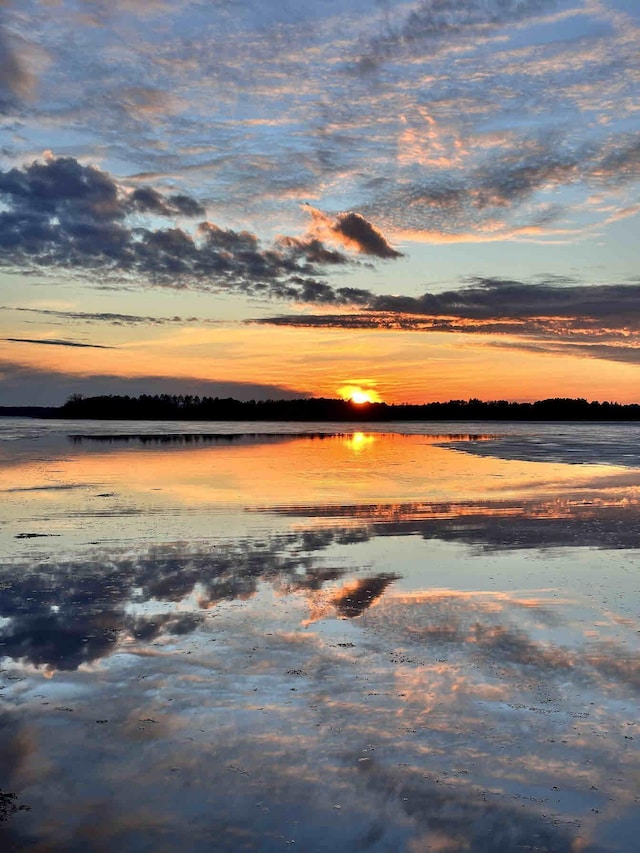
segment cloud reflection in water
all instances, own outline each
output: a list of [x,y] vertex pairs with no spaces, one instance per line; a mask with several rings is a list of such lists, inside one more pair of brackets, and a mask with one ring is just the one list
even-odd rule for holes
[[[0,723],[0,754],[7,784],[32,810],[12,815],[0,832],[6,848],[69,850],[161,849],[277,851],[291,841],[303,850],[530,851],[634,851],[640,770],[635,723],[640,676],[632,555],[640,545],[637,494],[614,489],[591,493],[455,500],[281,503],[236,510],[230,534],[174,539],[101,540],[78,549],[67,538],[19,540],[0,567],[0,639],[4,660],[0,683],[8,711]],[[185,529],[192,515],[176,516]],[[105,531],[114,520],[100,515]]]

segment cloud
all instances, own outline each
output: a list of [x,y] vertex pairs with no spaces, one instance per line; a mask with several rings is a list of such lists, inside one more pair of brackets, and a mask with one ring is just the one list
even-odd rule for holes
[[489,346],[535,353],[554,353],[599,359],[630,364],[640,364],[640,340],[636,340],[635,345],[595,344],[580,344],[568,342],[562,342],[556,343],[548,342],[540,344],[520,341],[512,342],[491,342]]
[[182,317],[178,315],[171,317],[154,317],[150,315],[130,314],[122,314],[111,311],[59,311],[52,308],[28,308],[21,306],[0,305],[0,311],[16,311],[27,314],[36,314],[40,316],[75,323],[103,323],[113,326],[183,326],[188,325],[217,326],[224,322],[223,320],[215,320],[205,317]]
[[427,46],[432,55],[440,49],[448,49],[452,42],[462,37],[486,36],[487,31],[529,18],[553,8],[557,5],[556,0],[461,0],[422,0],[397,22],[385,19],[382,30],[365,44],[356,66],[362,72],[372,72],[383,62],[396,59],[401,55],[424,50]]
[[[359,208],[365,216],[383,210],[382,226],[407,233],[410,229],[436,243],[447,237],[474,240],[496,236],[495,218],[502,218],[498,239],[507,239],[527,228],[540,227],[541,235],[558,220],[584,233],[587,227],[574,202],[576,194],[598,186],[621,190],[639,180],[638,138],[624,119],[633,109],[633,80],[637,79],[639,32],[633,15],[617,17],[609,7],[577,6],[562,9],[557,16],[534,20],[535,16],[561,5],[554,2],[503,2],[495,0],[420,2],[399,15],[381,15],[374,25],[379,34],[362,41],[356,66],[366,73],[364,85],[375,86],[377,118],[404,143],[397,158],[387,149],[371,144],[368,163],[378,179]],[[386,104],[396,103],[400,121],[393,127]],[[630,188],[627,197],[615,200],[622,208],[635,201]],[[600,129],[591,119],[600,115]],[[557,191],[572,188],[571,196]],[[390,140],[382,130],[382,143]],[[394,166],[384,168],[384,158]]]
[[622,184],[637,180],[640,176],[640,133],[629,133],[618,138],[615,144],[609,144],[606,148],[598,162],[594,163],[591,170],[592,176],[607,183]]
[[[78,268],[104,276],[113,273],[173,287],[227,288],[251,294],[288,299],[304,299],[304,293],[320,286],[314,279],[327,266],[350,263],[348,256],[325,247],[315,234],[302,238],[282,237],[270,246],[264,247],[252,232],[224,229],[209,221],[200,221],[192,231],[177,226],[150,228],[131,221],[131,215],[178,216],[200,216],[205,210],[197,200],[183,194],[165,195],[150,187],[140,187],[127,194],[110,175],[93,166],[86,166],[71,158],[52,158],[0,173],[0,197],[6,208],[0,211],[0,258],[4,264],[19,268],[29,266]],[[359,214],[344,214],[328,230],[344,244],[362,253],[383,257],[398,257],[380,233]]]
[[[551,0],[421,0],[408,4],[310,5],[295,11],[272,3],[267,18],[260,4],[248,3],[241,18],[234,18],[227,4],[211,4],[194,17],[187,7],[149,5],[145,18],[127,12],[131,38],[120,38],[117,14],[102,12],[97,16],[63,1],[53,19],[42,9],[30,7],[30,33],[18,11],[7,10],[11,31],[34,40],[49,57],[49,73],[42,75],[32,123],[22,125],[23,137],[12,142],[12,157],[39,149],[43,131],[63,140],[67,151],[127,163],[137,175],[155,176],[235,222],[267,223],[291,221],[291,199],[308,199],[320,209],[353,209],[382,228],[454,236],[492,233],[493,203],[505,216],[502,239],[536,223],[547,211],[526,203],[537,194],[568,186],[584,191],[593,152],[603,145],[612,153],[601,166],[609,188],[636,180],[631,149],[623,153],[623,168],[616,170],[616,147],[624,150],[635,104],[639,38],[634,11],[616,13],[611,4],[555,2]],[[554,214],[584,228],[575,205],[553,193]],[[142,193],[138,203],[150,214],[156,200]],[[181,206],[167,194],[158,209]],[[160,25],[167,38],[153,37]]]
[[149,212],[164,216],[174,216],[179,215],[191,217],[204,216],[206,212],[204,206],[189,196],[182,194],[176,194],[169,196],[165,196],[151,187],[146,186],[135,189],[128,198],[129,209],[144,212]]
[[476,277],[468,287],[436,294],[426,293],[419,298],[388,296],[375,297],[372,307],[376,310],[399,311],[413,314],[478,320],[551,318],[586,319],[611,322],[626,326],[631,323],[634,328],[640,328],[640,284],[614,285],[589,285],[566,283],[557,280],[529,283],[507,279]]
[[22,312],[56,319],[93,324],[102,323],[118,326],[130,326],[147,325],[156,326],[193,324],[208,325],[218,325],[221,321],[204,318],[175,316],[171,317],[160,317],[145,315],[135,315],[110,312],[94,312],[70,311],[11,306],[0,306],[0,310]]
[[[382,210],[384,223],[410,239],[435,243],[450,242],[475,242],[521,238],[565,238],[584,233],[584,222],[579,226],[567,222],[568,210],[557,197],[557,191],[563,188],[580,187],[615,192],[630,187],[640,179],[640,134],[613,134],[605,138],[577,144],[570,136],[553,132],[540,136],[522,136],[515,142],[504,142],[456,170],[451,163],[447,168],[427,171],[408,169],[406,181],[385,184],[362,209],[366,216]],[[629,216],[635,212],[633,204],[622,203],[621,207]]]
[[277,240],[277,244],[286,250],[291,250],[303,254],[311,264],[336,265],[347,263],[348,259],[343,253],[336,250],[328,249],[317,237],[309,236],[304,238],[286,237],[281,237]]
[[7,341],[23,343],[50,345],[56,346],[85,348],[106,349],[114,349],[115,347],[63,340],[51,339],[34,339],[11,337],[3,339]]
[[[543,352],[553,352],[635,363],[640,361],[640,284],[585,285],[559,279],[528,283],[515,280],[477,277],[468,286],[439,293],[426,293],[419,297],[392,295],[377,295],[369,291],[359,291],[354,302],[361,310],[347,313],[283,315],[258,319],[250,322],[299,327],[357,329],[386,329],[490,335],[526,339],[522,341],[491,344]],[[323,302],[337,307],[345,304],[345,296],[336,290],[324,294]]]
[[[468,286],[438,293],[427,292],[418,297],[391,295],[378,295],[366,290],[357,291],[359,304],[368,311],[406,319],[408,323],[423,319],[453,321],[455,331],[461,330],[454,322],[466,320],[479,322],[517,321],[573,321],[588,327],[589,322],[604,323],[640,331],[640,284],[606,285],[572,284],[570,280],[556,279],[529,283],[516,280],[484,277],[471,278]],[[311,315],[307,318],[270,318],[261,322],[308,321],[309,325],[322,324],[323,318]],[[326,293],[326,304],[345,304],[341,289],[332,289]],[[354,319],[354,315],[337,315],[336,324],[348,326]],[[371,316],[371,321],[374,325],[377,317]],[[359,323],[361,318],[356,317],[355,322]]]
[[8,33],[0,22],[0,114],[7,112],[20,104],[24,99],[28,97],[34,82],[33,76],[25,67],[23,63],[16,54],[14,47],[19,41],[16,37]]
[[197,378],[165,376],[145,376],[126,378],[115,375],[83,375],[29,367],[5,360],[0,362],[0,395],[4,406],[23,406],[28,405],[59,406],[73,393],[81,393],[87,396],[117,394],[135,396],[142,394],[175,394],[207,396],[226,398],[231,397],[241,400],[292,399],[310,396],[310,391],[302,389],[259,383],[206,380]]
[[305,205],[312,218],[311,233],[321,238],[335,241],[341,244],[346,248],[367,255],[384,259],[388,259],[402,257],[401,253],[393,249],[379,230],[359,213],[351,212],[340,213],[333,219],[324,212],[309,205]]

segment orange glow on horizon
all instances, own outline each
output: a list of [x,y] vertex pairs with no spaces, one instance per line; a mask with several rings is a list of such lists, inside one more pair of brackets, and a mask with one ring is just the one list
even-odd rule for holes
[[[243,327],[227,326],[203,329],[151,330],[141,338],[137,330],[116,328],[108,342],[112,349],[83,349],[0,341],[0,359],[5,375],[43,372],[42,383],[62,381],[60,404],[75,376],[86,383],[90,377],[104,377],[115,393],[128,393],[133,379],[144,389],[146,379],[162,380],[168,393],[179,393],[187,381],[192,388],[204,387],[196,393],[215,395],[204,383],[238,383],[238,395],[224,388],[222,395],[240,396],[243,384],[256,386],[250,390],[254,399],[281,396],[279,390],[301,396],[352,399],[354,392],[369,394],[370,402],[418,404],[456,399],[510,400],[524,402],[553,397],[580,397],[625,403],[638,402],[638,363],[584,357],[581,353],[517,349],[517,336],[430,331],[423,334],[407,330],[362,330],[255,327],[249,337]],[[25,406],[36,401],[24,399]]]

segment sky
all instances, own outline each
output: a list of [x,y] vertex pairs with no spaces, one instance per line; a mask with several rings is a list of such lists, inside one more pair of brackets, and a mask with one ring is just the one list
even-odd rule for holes
[[0,0],[0,405],[59,405],[71,394],[177,393],[255,399],[362,394],[391,403],[471,398],[525,400],[562,396],[625,402],[640,401],[640,4],[635,0],[307,0],[194,0]]

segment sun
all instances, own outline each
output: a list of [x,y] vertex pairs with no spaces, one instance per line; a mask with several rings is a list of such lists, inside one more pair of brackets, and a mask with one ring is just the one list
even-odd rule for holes
[[358,406],[366,404],[381,402],[379,394],[373,389],[354,384],[347,384],[338,389],[342,398]]
[[368,392],[360,390],[361,391],[355,391],[351,393],[350,401],[355,404],[360,405],[373,402],[371,396]]

